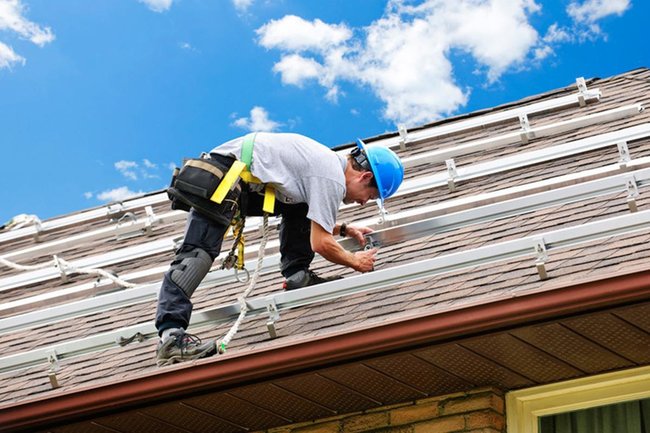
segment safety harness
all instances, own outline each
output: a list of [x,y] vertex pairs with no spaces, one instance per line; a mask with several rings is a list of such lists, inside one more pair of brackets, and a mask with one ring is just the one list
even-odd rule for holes
[[[230,226],[228,231],[232,230],[235,240],[229,253],[222,261],[221,269],[230,269],[235,268],[237,279],[242,282],[248,281],[248,272],[245,268],[244,259],[244,251],[245,239],[243,234],[245,223],[245,206],[238,206],[239,201],[245,202],[245,196],[240,200],[240,195],[247,192],[241,188],[240,181],[250,184],[263,184],[263,182],[252,174],[250,170],[256,133],[252,133],[245,136],[243,140],[240,160],[234,161],[228,170],[224,174],[221,164],[208,158],[190,159],[186,161],[181,169],[176,169],[168,193],[171,200],[173,209],[188,210],[193,207],[217,222]],[[275,205],[275,188],[269,184],[264,184],[263,212],[269,214],[273,214]],[[246,276],[243,281],[239,278],[238,271],[246,271]]]
[[[226,197],[227,193],[233,189],[240,178],[247,183],[260,184],[264,183],[256,177],[249,171],[252,161],[253,149],[256,133],[252,133],[245,136],[243,141],[240,160],[236,160],[232,165],[210,198],[210,200],[220,205]],[[263,211],[273,215],[275,200],[275,188],[271,185],[266,183],[264,192]]]

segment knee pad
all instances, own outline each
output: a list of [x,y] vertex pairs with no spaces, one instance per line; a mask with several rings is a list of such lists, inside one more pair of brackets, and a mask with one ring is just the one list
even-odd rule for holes
[[178,253],[170,268],[170,279],[190,298],[198,286],[209,271],[213,261],[209,254],[201,249],[197,248],[191,251]]

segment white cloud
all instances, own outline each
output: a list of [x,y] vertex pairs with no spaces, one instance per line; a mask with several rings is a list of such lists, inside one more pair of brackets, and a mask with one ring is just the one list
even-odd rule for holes
[[[49,27],[42,27],[37,24],[30,21],[23,16],[26,11],[26,7],[18,0],[0,0],[0,31],[8,31],[16,34],[21,38],[26,39],[41,47],[55,39],[54,35]],[[0,69],[9,68],[16,64],[20,64],[24,65],[26,62],[25,58],[16,53],[13,49],[4,43],[0,41]]]
[[150,9],[155,12],[161,13],[170,9],[173,2],[173,0],[137,0],[142,3],[143,3]]
[[238,12],[243,13],[247,12],[251,5],[253,4],[254,0],[232,0],[232,2],[235,8]]
[[274,65],[273,71],[281,74],[281,79],[284,84],[290,84],[298,86],[302,86],[304,82],[313,79],[318,79],[323,69],[323,66],[315,60],[311,58],[305,58],[298,54],[284,55],[279,62]]
[[534,60],[540,61],[554,54],[554,51],[550,46],[546,45],[534,49]]
[[574,41],[574,35],[572,34],[570,29],[561,28],[557,23],[554,23],[548,28],[546,33],[542,40],[547,43],[559,43],[570,42]]
[[97,194],[97,199],[104,202],[121,201],[134,196],[144,194],[144,192],[142,191],[135,192],[130,190],[128,187],[124,186],[109,190]]
[[122,160],[114,163],[114,167],[124,176],[129,179],[137,181],[138,177],[134,169],[138,168],[137,162],[131,161]]
[[15,32],[22,37],[27,39],[40,47],[54,40],[55,37],[49,27],[43,28],[36,24],[26,19],[23,15],[26,10],[25,6],[21,4],[20,0],[4,0],[0,2],[0,30],[9,30]]
[[20,64],[24,65],[26,61],[23,57],[15,53],[15,51],[10,47],[1,42],[0,43],[0,69],[6,68],[10,68],[16,64]]
[[93,193],[91,192],[86,192],[85,191],[84,196],[87,199],[91,199],[93,197]]
[[607,38],[603,33],[597,21],[605,17],[612,15],[622,15],[631,7],[630,0],[586,0],[581,3],[577,1],[572,1],[568,6],[566,10],[568,15],[573,19],[574,25],[572,32],[579,41],[592,40],[600,37]]
[[334,101],[340,94],[338,81],[346,80],[369,86],[385,104],[384,117],[395,122],[411,124],[433,120],[454,111],[467,102],[469,91],[456,84],[453,77],[453,68],[448,56],[451,49],[459,49],[470,53],[485,70],[489,82],[497,80],[506,70],[523,62],[538,39],[538,34],[528,22],[528,16],[540,8],[533,0],[459,0],[455,2],[427,0],[414,7],[409,1],[395,0],[389,2],[384,15],[364,29],[363,40],[353,39],[353,31],[342,24],[326,24],[319,20],[309,22],[293,15],[272,21],[258,29],[259,44],[267,48],[277,48],[287,53],[274,66],[274,71],[280,73],[283,83],[300,86],[312,79],[327,89],[327,98]]
[[600,19],[610,15],[621,15],[631,7],[629,0],[587,0],[581,3],[577,1],[572,1],[567,8],[567,12],[576,22],[583,23],[594,23]]
[[270,119],[267,111],[262,107],[257,106],[250,110],[250,117],[237,118],[233,123],[233,125],[250,131],[263,131],[267,132],[277,130],[280,125],[281,124]]
[[149,160],[145,158],[144,160],[143,158],[143,164],[146,168],[155,169],[157,168],[157,164],[153,163]]
[[[488,85],[498,81],[503,74],[532,67],[553,55],[558,44],[583,41],[586,30],[575,31],[553,23],[542,37],[530,22],[532,16],[541,12],[541,6],[534,0],[389,0],[383,16],[362,29],[352,29],[345,24],[327,23],[317,19],[310,21],[291,15],[267,23],[257,30],[259,46],[282,51],[280,58],[273,67],[273,71],[280,74],[283,84],[299,86],[315,82],[326,89],[326,98],[334,102],[341,96],[340,83],[346,81],[369,88],[384,104],[384,117],[396,123],[410,125],[428,122],[455,112],[467,103],[472,90],[455,79],[451,53],[468,54],[476,63],[475,70],[484,77]],[[588,0],[580,4],[573,0],[573,17],[590,22],[612,13],[622,13],[629,5],[629,0],[611,0],[615,5],[606,6],[607,0]]]
[[257,30],[257,33],[260,37],[259,44],[267,48],[276,48],[288,51],[294,51],[315,50],[317,51],[326,50],[330,47],[339,45],[351,38],[352,32],[346,25],[334,25],[326,24],[318,18],[311,22],[294,15],[288,15],[278,20],[272,20]]

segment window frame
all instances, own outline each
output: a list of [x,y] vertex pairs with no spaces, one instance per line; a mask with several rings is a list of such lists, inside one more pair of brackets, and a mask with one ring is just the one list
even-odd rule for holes
[[647,366],[555,383],[510,392],[506,393],[506,407],[507,433],[539,433],[539,418],[544,416],[641,399],[650,397],[650,366]]

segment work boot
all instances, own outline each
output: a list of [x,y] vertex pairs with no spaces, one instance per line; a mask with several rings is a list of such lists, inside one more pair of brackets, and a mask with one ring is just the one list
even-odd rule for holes
[[181,328],[170,333],[169,337],[164,341],[159,342],[157,350],[157,366],[170,365],[179,362],[197,359],[216,354],[216,348],[214,340],[202,344],[200,339],[194,335],[186,333]]
[[292,290],[322,283],[337,280],[342,279],[342,277],[337,275],[329,277],[321,277],[312,271],[307,269],[308,270],[301,270],[293,274],[287,278],[284,284],[284,288],[287,290]]

